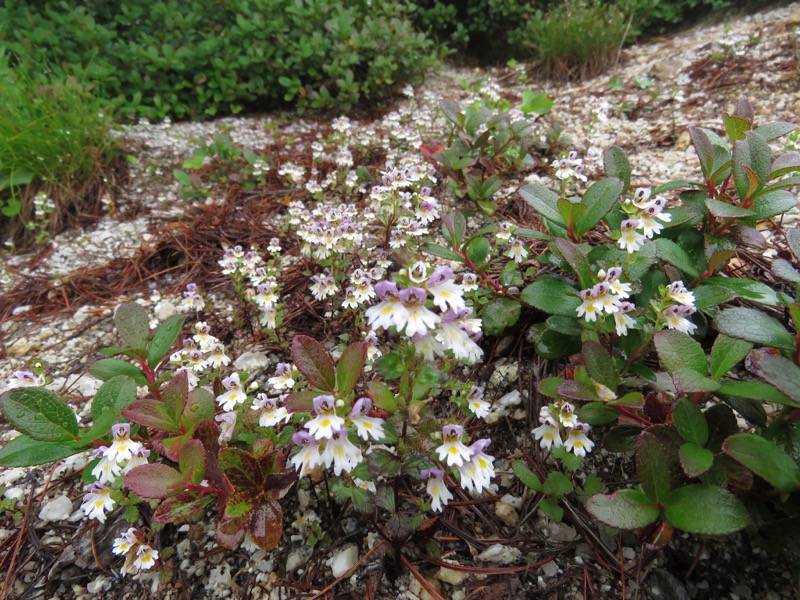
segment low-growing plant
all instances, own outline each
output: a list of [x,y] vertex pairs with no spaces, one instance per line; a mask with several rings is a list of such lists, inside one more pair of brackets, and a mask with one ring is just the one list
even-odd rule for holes
[[0,123],[0,233],[9,241],[24,245],[32,241],[41,241],[82,215],[97,214],[102,207],[98,201],[114,179],[113,172],[121,165],[122,152],[121,145],[111,133],[113,122],[111,116],[93,94],[74,78],[59,80],[50,71],[47,77],[33,76],[30,64],[10,66],[8,54],[0,54],[0,100],[4,108]]

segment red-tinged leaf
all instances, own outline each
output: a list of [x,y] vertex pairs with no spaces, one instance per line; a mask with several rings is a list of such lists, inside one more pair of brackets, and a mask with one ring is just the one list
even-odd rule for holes
[[198,387],[189,393],[188,400],[183,410],[180,423],[186,428],[191,429],[201,422],[209,419],[213,419],[215,411],[215,402],[214,397],[208,390]]
[[290,393],[284,400],[284,405],[289,412],[311,412],[313,409],[313,400],[323,393],[312,391],[299,391]]
[[567,380],[560,384],[557,390],[558,395],[571,399],[594,402],[601,401],[593,387],[581,381],[571,380]]
[[585,341],[582,347],[582,353],[589,375],[594,381],[603,385],[615,393],[620,383],[619,373],[613,358],[602,345],[594,341]]
[[293,470],[288,470],[277,473],[272,473],[265,475],[264,487],[266,496],[274,500],[279,500],[286,495],[297,481],[297,473]]
[[649,498],[640,491],[635,489],[628,489],[619,491],[609,495],[595,495],[589,498],[585,505],[587,511],[600,521],[615,528],[632,530],[644,527],[654,522],[660,515],[660,510]]
[[184,476],[177,470],[163,463],[152,463],[135,467],[124,476],[125,487],[141,497],[151,499],[166,498],[184,487]]
[[422,154],[427,160],[431,160],[435,154],[442,152],[445,148],[444,144],[440,142],[434,142],[430,144],[421,144],[419,149]]
[[160,451],[170,460],[174,462],[179,462],[182,451],[186,443],[192,439],[193,435],[193,431],[188,431],[181,435],[172,437],[164,438],[162,442],[163,447]]
[[170,421],[177,424],[187,402],[189,393],[188,376],[186,372],[182,371],[175,376],[164,385],[161,389],[161,397],[163,401],[165,409]]
[[206,507],[213,502],[214,496],[208,495],[198,498],[196,493],[192,492],[184,492],[177,495],[164,499],[154,511],[153,520],[160,523],[172,523],[177,524],[195,521],[205,513]]
[[636,464],[640,483],[645,494],[652,500],[656,502],[662,502],[672,487],[670,459],[665,447],[657,437],[647,432],[642,432],[637,441]]
[[240,488],[248,490],[259,490],[263,487],[264,481],[264,475],[261,470],[258,460],[250,454],[242,450],[234,448],[224,448],[219,455],[219,463],[220,467],[232,485],[236,488]]
[[174,433],[182,433],[176,422],[172,420],[167,408],[163,402],[152,398],[145,398],[130,403],[122,412],[123,416],[135,423],[163,431]]
[[255,507],[255,503],[248,497],[242,494],[235,494],[229,498],[217,520],[216,536],[218,541],[223,547],[230,548],[234,548],[240,543],[243,538],[250,521],[251,514]]
[[350,344],[345,350],[339,359],[336,369],[336,389],[341,393],[349,393],[354,389],[366,363],[368,347],[367,342],[359,341]]
[[778,354],[773,352],[769,349],[764,348],[751,351],[746,362],[747,369],[773,386],[796,403],[800,403],[800,368],[791,361]]
[[384,383],[377,381],[370,381],[367,385],[368,394],[376,406],[389,413],[392,414],[397,411],[397,402],[394,393]]
[[227,497],[234,491],[230,483],[221,471],[217,457],[220,451],[219,440],[219,428],[212,418],[201,422],[197,427],[194,434],[195,438],[202,442],[206,453],[206,479],[216,488],[224,491],[220,496],[219,506],[220,510]]
[[308,336],[296,335],[291,343],[291,355],[294,364],[312,386],[328,392],[333,392],[336,387],[336,374],[333,361],[329,354],[321,344]]
[[269,551],[276,547],[280,541],[282,533],[282,527],[283,515],[281,507],[277,502],[272,501],[260,504],[252,513],[249,524],[248,529],[254,542],[264,551]]
[[204,477],[205,471],[205,452],[201,440],[193,439],[185,444],[180,455],[179,464],[180,470],[189,482],[196,485],[200,484]]

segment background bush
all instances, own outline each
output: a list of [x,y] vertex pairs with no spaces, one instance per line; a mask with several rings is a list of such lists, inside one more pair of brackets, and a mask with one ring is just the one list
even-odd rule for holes
[[14,0],[5,0],[0,15],[0,44],[18,57],[27,57],[35,63],[50,62],[61,66],[65,72],[95,85],[99,96],[120,101],[119,110],[122,116],[194,118],[235,113],[245,108],[264,109],[291,102],[301,109],[349,109],[357,104],[380,102],[410,80],[422,75],[436,60],[434,43],[414,29],[402,4],[394,1],[340,0],[141,0],[131,3],[89,0],[78,6],[65,1],[19,3]]

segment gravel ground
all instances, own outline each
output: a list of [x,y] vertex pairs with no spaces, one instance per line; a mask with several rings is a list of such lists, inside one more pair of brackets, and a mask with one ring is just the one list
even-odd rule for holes
[[[692,123],[720,129],[722,116],[741,95],[752,101],[758,121],[799,121],[800,110],[800,2],[721,25],[701,27],[624,50],[613,70],[578,84],[538,82],[529,67],[482,70],[445,68],[387,113],[351,118],[353,135],[375,147],[414,153],[421,143],[432,143],[442,127],[435,110],[439,98],[470,99],[478,93],[497,94],[516,102],[527,88],[544,91],[556,102],[546,122],[560,124],[564,149],[575,149],[588,159],[612,143],[623,147],[632,162],[634,185],[656,185],[672,179],[695,179],[699,167],[685,128]],[[523,448],[535,453],[528,431],[531,381],[538,373],[535,364],[506,357],[489,366],[487,398],[508,407],[496,430],[508,441],[497,449],[498,499],[483,506],[495,529],[471,532],[484,541],[446,556],[447,560],[486,567],[530,564],[554,556],[541,567],[502,576],[470,575],[423,564],[423,573],[445,598],[543,598],[622,597],[620,576],[601,567],[598,556],[617,564],[620,551],[626,567],[639,574],[626,580],[624,590],[630,598],[701,598],[762,599],[795,598],[800,595],[797,574],[777,563],[745,535],[705,542],[680,534],[650,562],[647,549],[631,535],[618,550],[612,538],[584,521],[578,502],[561,525],[546,518],[510,475],[510,461]],[[331,569],[351,562],[375,543],[354,517],[336,524],[340,539],[325,550],[305,546],[296,519],[311,509],[322,510],[301,486],[287,498],[285,541],[270,554],[251,546],[222,552],[208,523],[163,530],[160,541],[176,546],[164,583],[151,574],[119,577],[119,563],[110,553],[110,540],[127,526],[118,515],[91,531],[78,510],[82,493],[79,472],[89,458],[80,454],[53,467],[0,469],[0,569],[8,598],[294,598],[310,581],[333,580]],[[101,267],[113,259],[129,258],[158,241],[170,224],[181,221],[199,202],[183,198],[172,174],[202,141],[225,131],[237,145],[273,155],[273,168],[311,152],[310,143],[331,131],[329,121],[272,114],[221,119],[207,123],[136,124],[119,133],[137,160],[127,186],[109,203],[109,213],[89,228],[61,232],[43,252],[2,256],[12,287],[36,277],[49,279],[53,296],[60,294],[58,281],[81,269]],[[85,424],[91,418],[87,402],[101,383],[85,373],[103,347],[116,345],[111,318],[113,307],[128,296],[101,303],[89,302],[51,318],[25,319],[30,306],[21,305],[0,328],[0,341],[7,358],[0,366],[1,377],[35,359],[46,361],[52,389],[68,398]],[[165,276],[132,295],[163,319],[179,305],[179,296],[158,293],[177,282]],[[378,597],[416,599],[429,597],[413,577],[384,568]],[[586,468],[622,481],[632,475],[629,459],[602,451],[594,455]],[[359,571],[340,586],[342,597],[364,596],[364,573]],[[507,209],[519,202],[516,191],[521,181],[509,181],[501,192]],[[525,180],[552,184],[552,172],[540,165]],[[15,522],[27,512],[26,536],[20,537]],[[0,444],[16,435],[0,422]],[[486,542],[499,530],[503,534],[500,548]],[[294,199],[309,195],[287,186],[286,193]],[[13,577],[6,578],[6,565],[13,561]],[[371,564],[363,572],[376,573],[379,567]],[[206,203],[224,203],[224,198],[211,198]],[[233,355],[252,349],[242,344]],[[610,558],[599,547],[611,548]]]

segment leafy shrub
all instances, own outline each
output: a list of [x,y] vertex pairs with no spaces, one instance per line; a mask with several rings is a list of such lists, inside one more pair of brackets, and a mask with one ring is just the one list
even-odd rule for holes
[[405,9],[396,2],[325,0],[282,1],[278,0],[234,0],[222,3],[211,0],[152,0],[120,5],[96,0],[77,7],[65,2],[47,2],[36,8],[7,1],[0,13],[0,45],[9,48],[17,56],[29,56],[35,63],[50,62],[62,65],[68,72],[97,85],[98,92],[107,99],[119,99],[121,114],[128,116],[195,118],[290,102],[302,109],[348,109],[359,103],[373,103],[387,98],[396,88],[424,72],[435,60],[433,43],[415,31],[405,16]]
[[630,9],[635,16],[641,30],[647,33],[660,33],[707,13],[731,6],[730,0],[631,0]]
[[0,56],[0,103],[3,107],[3,115],[0,119],[0,233],[19,243],[44,239],[77,215],[96,212],[98,199],[121,155],[121,148],[115,137],[108,135],[114,122],[108,112],[101,110],[101,103],[73,77],[62,81],[46,73],[36,81],[22,65],[13,68],[8,65],[8,56]]

